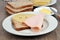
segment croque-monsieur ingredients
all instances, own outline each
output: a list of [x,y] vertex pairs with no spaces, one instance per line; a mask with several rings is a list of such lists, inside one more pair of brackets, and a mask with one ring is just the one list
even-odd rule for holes
[[41,30],[44,18],[44,14],[43,13],[39,13],[41,14],[38,14],[34,16],[28,18],[23,22],[30,27],[32,28],[30,29],[34,32],[37,32]]
[[35,14],[17,14],[13,16],[12,19],[13,28],[18,31],[26,29],[29,29],[30,27],[23,23],[25,20],[26,19],[33,16]]

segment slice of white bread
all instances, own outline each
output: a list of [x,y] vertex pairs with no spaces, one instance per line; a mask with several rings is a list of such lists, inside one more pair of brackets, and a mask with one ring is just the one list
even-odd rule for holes
[[7,4],[13,8],[18,9],[24,8],[27,7],[33,6],[33,3],[31,1],[27,0],[21,0],[18,2],[8,2]]
[[21,30],[28,29],[31,28],[23,23],[23,22],[25,19],[30,17],[34,15],[35,14],[17,14],[13,16],[12,19],[13,28],[18,31]]
[[32,12],[33,6],[28,7],[21,9],[14,9],[12,8],[8,5],[7,4],[5,8],[8,9],[14,13],[20,12],[25,10],[29,11],[26,9],[30,9]]

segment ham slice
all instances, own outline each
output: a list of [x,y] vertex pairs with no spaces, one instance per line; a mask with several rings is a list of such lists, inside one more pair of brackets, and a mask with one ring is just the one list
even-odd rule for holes
[[30,27],[33,32],[37,32],[40,31],[43,23],[44,15],[45,14],[42,13],[38,14],[29,18],[28,18],[23,22]]

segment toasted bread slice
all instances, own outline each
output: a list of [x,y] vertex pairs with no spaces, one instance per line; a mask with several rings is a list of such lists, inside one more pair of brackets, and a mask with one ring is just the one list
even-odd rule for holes
[[29,11],[28,10],[30,9],[31,12],[33,8],[33,6],[28,7],[21,9],[14,9],[12,8],[8,5],[7,4],[5,8],[8,9],[14,13],[26,11],[25,10]]
[[17,9],[21,9],[27,7],[33,6],[33,3],[31,1],[27,0],[21,0],[18,2],[8,2],[7,4],[13,8]]
[[24,20],[29,17],[33,16],[33,14],[17,14],[13,16],[12,19],[13,26],[15,30],[19,31],[20,30],[29,29],[30,27],[23,23]]

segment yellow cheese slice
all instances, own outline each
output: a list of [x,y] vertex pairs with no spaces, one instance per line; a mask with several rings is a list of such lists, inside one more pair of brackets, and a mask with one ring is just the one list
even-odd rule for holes
[[50,3],[51,0],[30,0],[34,3],[33,4],[38,6],[43,5],[48,5],[46,4]]

